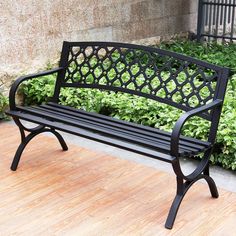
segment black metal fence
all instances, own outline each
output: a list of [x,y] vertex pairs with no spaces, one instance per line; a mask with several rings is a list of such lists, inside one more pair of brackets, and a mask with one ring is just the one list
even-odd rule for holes
[[203,39],[209,40],[220,40],[224,42],[227,41],[232,42],[236,40],[236,0],[199,0],[198,18],[197,39],[199,41]]

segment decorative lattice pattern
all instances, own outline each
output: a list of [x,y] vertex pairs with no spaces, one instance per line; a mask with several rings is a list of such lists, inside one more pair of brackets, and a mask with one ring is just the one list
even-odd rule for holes
[[69,86],[75,86],[100,88],[117,90],[139,94],[143,96],[160,99],[184,107],[192,108],[203,105],[213,100],[215,92],[218,75],[216,71],[195,64],[186,60],[167,55],[159,50],[149,50],[117,47],[93,46],[79,46],[70,47],[68,61],[68,65],[64,81],[64,85]]

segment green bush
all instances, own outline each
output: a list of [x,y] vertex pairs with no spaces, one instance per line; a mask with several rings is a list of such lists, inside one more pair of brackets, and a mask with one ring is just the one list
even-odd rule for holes
[[5,114],[6,113],[4,113],[8,106],[8,100],[6,96],[4,96],[1,92],[0,95],[0,120],[4,120],[8,118],[7,117]]
[[164,43],[160,45],[160,48],[170,50],[179,53],[183,54],[203,60],[220,66],[227,67],[231,69],[233,73],[236,73],[236,44],[229,44],[207,43],[203,43],[205,44],[194,42],[196,41],[175,41],[177,42],[168,43]]
[[[103,91],[95,89],[81,89],[67,88],[61,90],[60,101],[62,104],[84,109],[84,110],[91,111],[112,116],[121,119],[159,128],[164,130],[171,131],[174,124],[182,112],[170,106],[148,99],[127,94]],[[217,136],[217,144],[215,149],[211,158],[212,163],[219,164],[228,169],[236,170],[236,102],[235,98],[236,78],[236,74],[231,79],[228,87],[221,119]],[[171,44],[162,44],[160,47],[178,52],[202,59],[218,65],[230,67],[236,73],[236,45],[201,44],[190,42],[175,42]],[[25,103],[29,105],[34,104],[39,104],[45,102],[52,96],[55,80],[55,76],[47,76],[40,79],[35,79],[26,83],[20,88],[25,98]],[[194,118],[184,126],[184,134],[202,139],[206,139],[208,134],[209,122],[199,118]]]

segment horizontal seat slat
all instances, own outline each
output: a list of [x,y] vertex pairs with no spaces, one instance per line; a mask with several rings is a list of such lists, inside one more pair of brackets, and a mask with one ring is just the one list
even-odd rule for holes
[[[105,123],[106,126],[112,126],[120,128],[122,125],[122,129],[123,129],[143,135],[148,136],[148,138],[153,140],[155,141],[158,139],[159,142],[169,146],[171,138],[169,132],[169,136],[156,132],[151,132],[147,130],[140,129],[140,125],[136,126],[132,126],[132,125],[133,124],[120,122],[120,120],[116,119],[113,118],[113,122],[109,120],[104,120],[103,117],[94,117],[85,113],[81,112],[72,111],[63,109],[63,107],[57,107],[45,105],[42,105],[38,107],[38,109],[43,108],[58,112],[63,112],[63,114],[68,114],[71,118],[71,116],[84,119],[89,120],[103,124]],[[201,150],[201,149],[209,146],[209,143],[205,144],[206,145],[200,144],[199,145],[195,139],[195,143],[186,141],[181,139],[180,140],[180,147],[185,150],[188,151],[193,151],[197,149]]]
[[[130,127],[134,127],[138,129],[149,131],[153,133],[154,134],[160,134],[162,135],[170,138],[170,133],[165,131],[146,126],[141,126],[138,124],[133,123],[122,120],[120,120],[107,116],[102,115],[94,112],[89,112],[89,116],[103,119],[107,121],[115,122],[119,121],[119,123],[123,124]],[[46,104],[53,107],[56,107],[63,108],[63,110],[66,110],[73,111],[80,114],[88,114],[88,112],[71,107],[62,105],[55,103],[50,102]],[[196,139],[194,138],[183,136],[181,135],[180,137],[181,141],[186,141],[186,142],[195,144],[196,143]],[[204,146],[209,146],[210,144],[209,142],[200,140],[197,140],[197,143]]]
[[71,118],[58,114],[50,114],[50,112],[44,111],[40,111],[39,109],[27,108],[22,108],[22,111],[24,111],[34,115],[41,116],[42,118],[54,120],[57,122],[65,123],[65,124],[85,129],[90,130],[93,132],[97,132],[102,133],[105,135],[109,135],[130,142],[135,142],[148,147],[161,149],[167,153],[169,149],[167,145],[161,144],[162,146],[157,142],[152,142],[152,141],[142,137],[140,137],[136,135],[131,135],[130,133],[126,132],[121,129],[115,129],[110,127],[106,127],[92,123],[83,121],[81,120],[76,120],[70,117]]
[[[169,150],[170,143],[168,140],[164,139],[159,135],[155,136],[157,137],[150,136],[150,133],[147,132],[143,134],[138,132],[137,129],[131,129],[127,130],[126,127],[122,126],[119,127],[119,124],[117,124],[117,126],[114,125],[115,123],[111,125],[109,124],[100,123],[99,120],[95,120],[91,121],[88,116],[83,118],[76,116],[75,117],[70,115],[65,112],[66,113],[60,114],[60,115],[68,119],[70,119],[72,116],[76,121],[93,125],[95,124],[93,123],[96,122],[98,123],[95,123],[97,126],[100,126],[106,129],[108,129],[108,132],[111,132],[112,129],[117,130],[119,131],[121,128],[123,133],[127,133],[127,135],[131,135],[132,137],[136,137],[134,136],[141,138],[142,140],[145,134],[145,140],[152,142],[154,142],[154,145],[162,145],[162,148],[166,147],[165,148],[168,152]],[[202,149],[206,147],[204,147],[199,145],[195,145],[195,147],[180,145],[181,149],[186,152],[194,152],[197,150],[196,149],[200,150]],[[45,110],[41,108],[42,107],[37,107],[37,110],[41,110],[42,109],[42,111],[58,115],[59,115],[57,110],[57,112],[54,110]],[[131,130],[132,130],[133,133],[130,133]]]
[[[142,131],[142,127],[146,126],[136,125],[135,126],[129,125],[125,125],[129,122],[124,123],[115,118],[113,122],[109,121],[103,120],[104,115],[97,116],[91,118],[90,113],[86,117],[86,112],[82,111],[81,115],[80,113],[61,109],[65,106],[58,107],[54,107],[51,105],[41,105],[43,106],[29,107],[23,107],[19,106],[18,109],[23,112],[31,114],[36,116],[40,116],[45,119],[51,120],[84,129],[88,129],[92,132],[96,132],[116,138],[121,140],[125,140],[131,143],[134,142],[147,147],[151,148],[156,149],[167,154],[171,153],[170,152],[170,134],[168,139],[165,131],[165,135],[160,135],[162,134],[156,132],[152,132],[145,130]],[[204,145],[198,144],[196,139],[194,145],[191,140],[190,146],[187,141],[180,141],[180,150],[179,154],[182,156],[186,156],[195,155],[209,148],[208,142]]]
[[150,157],[156,159],[171,163],[176,159],[170,155],[157,151],[157,150],[146,147],[131,143],[128,143],[121,140],[115,139],[111,137],[105,136],[99,133],[91,132],[87,130],[58,122],[47,120],[43,118],[39,117],[19,111],[8,111],[7,114],[18,118],[24,120],[43,125],[59,130],[73,134],[96,141],[97,141],[130,151]]

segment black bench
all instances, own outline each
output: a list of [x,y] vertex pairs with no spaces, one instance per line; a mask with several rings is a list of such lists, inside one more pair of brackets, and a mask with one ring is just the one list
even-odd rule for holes
[[[177,178],[177,193],[170,209],[165,228],[172,228],[178,209],[184,196],[193,183],[201,179],[205,179],[209,186],[212,197],[217,198],[218,192],[215,183],[209,175],[209,160],[215,140],[228,78],[228,69],[209,64],[195,59],[171,52],[154,48],[129,44],[101,42],[64,42],[62,50],[60,64],[58,68],[44,72],[19,78],[13,85],[10,91],[10,109],[6,114],[12,116],[21,133],[21,143],[16,152],[11,169],[16,170],[22,153],[29,141],[41,132],[51,132],[58,138],[63,150],[68,150],[67,145],[57,130],[63,131],[124,149],[167,162],[171,163]],[[60,104],[60,89],[65,87],[84,88],[96,89],[127,93],[152,99],[169,105],[185,111],[175,125],[172,133],[165,132],[158,129],[119,120],[114,118],[69,107]],[[53,97],[47,104],[36,106],[28,106],[16,105],[15,96],[18,88],[21,83],[27,80],[48,75],[57,72],[57,78]],[[207,141],[181,135],[181,130],[186,121],[192,116],[198,116],[210,122],[209,136]],[[179,157],[192,157],[202,153],[203,157],[196,169],[191,174],[186,175],[181,171]],[[24,126],[21,120],[25,120],[38,124],[36,128],[30,129]],[[26,137],[25,131],[30,132]]]

